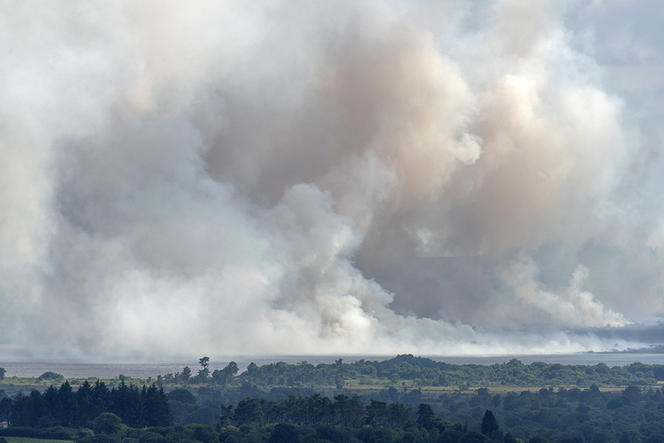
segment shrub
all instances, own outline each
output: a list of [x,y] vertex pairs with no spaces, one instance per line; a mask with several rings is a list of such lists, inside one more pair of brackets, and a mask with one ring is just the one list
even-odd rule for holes
[[64,376],[60,374],[50,371],[46,371],[37,378],[41,381],[55,381],[64,380]]

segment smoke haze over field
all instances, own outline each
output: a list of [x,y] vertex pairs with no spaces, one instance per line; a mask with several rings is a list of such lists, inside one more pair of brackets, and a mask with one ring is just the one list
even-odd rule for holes
[[102,356],[267,353],[271,354],[366,353],[486,354],[543,353],[619,349],[644,345],[643,335],[619,332],[657,323],[663,311],[664,211],[661,201],[661,116],[663,46],[654,2],[551,1],[499,0],[486,2],[320,1],[228,2],[0,2],[0,348]]

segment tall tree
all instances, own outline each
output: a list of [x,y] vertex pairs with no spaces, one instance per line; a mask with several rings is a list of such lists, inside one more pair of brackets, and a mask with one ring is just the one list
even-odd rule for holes
[[144,391],[144,398],[142,402],[143,410],[144,424],[147,426],[167,426],[172,423],[172,419],[165,395],[162,389],[158,390],[154,384]]
[[105,411],[109,410],[110,404],[110,393],[104,382],[97,380],[94,385],[91,392],[91,409],[90,414],[92,417],[96,417]]
[[435,416],[433,411],[430,405],[425,403],[421,403],[418,407],[417,414],[417,424],[426,429],[430,429],[432,427]]
[[91,414],[92,396],[92,389],[87,379],[79,388],[75,395],[76,402],[78,406],[79,413],[74,419],[74,426],[84,426],[95,417]]
[[200,357],[199,362],[200,366],[204,369],[207,369],[209,365],[209,361],[210,361],[209,357],[205,356],[201,358]]
[[187,366],[185,366],[182,371],[181,375],[181,379],[184,384],[185,382],[185,384],[189,382],[191,377],[191,369]]
[[197,377],[196,377],[198,382],[204,382],[208,379],[210,375],[209,366],[209,357],[205,356],[201,358],[200,357],[199,362],[201,368],[198,372]]
[[486,410],[482,420],[481,427],[481,431],[483,435],[492,436],[499,429],[497,421],[494,415],[491,410]]
[[57,396],[61,409],[60,423],[65,426],[73,426],[74,418],[78,412],[75,398],[70,384],[66,381],[59,388]]

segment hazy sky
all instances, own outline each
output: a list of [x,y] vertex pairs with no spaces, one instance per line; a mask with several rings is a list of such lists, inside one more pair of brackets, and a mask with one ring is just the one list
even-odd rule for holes
[[620,349],[656,342],[664,304],[664,228],[662,136],[664,69],[663,11],[656,0],[484,1],[213,1],[41,2],[4,0],[0,8],[0,355],[82,355],[94,358],[148,358],[191,355],[353,353],[498,354]]

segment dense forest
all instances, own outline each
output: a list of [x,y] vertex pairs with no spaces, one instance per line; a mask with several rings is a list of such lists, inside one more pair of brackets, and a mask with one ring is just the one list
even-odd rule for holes
[[[26,394],[19,385],[7,384],[8,378],[0,386],[11,386],[16,394],[6,395],[0,388],[0,421],[6,420],[10,425],[0,435],[60,438],[82,441],[215,441],[229,442],[290,441],[453,442],[457,441],[606,442],[664,442],[664,391],[659,383],[662,366],[637,364],[612,368],[603,365],[585,366],[567,366],[539,363],[523,364],[517,360],[495,365],[453,365],[407,355],[384,361],[323,364],[319,365],[278,363],[259,366],[252,364],[243,372],[232,362],[222,369],[210,371],[208,357],[200,358],[200,368],[194,376],[189,368],[157,378],[154,383],[137,383],[125,376],[106,381],[68,380],[51,371],[33,380],[35,389]],[[44,388],[38,383],[59,383]]]
[[209,372],[209,358],[203,357],[200,362],[201,367],[195,375],[188,366],[180,372],[159,377],[158,383],[169,384],[192,384],[239,385],[248,383],[259,386],[333,386],[340,387],[351,384],[388,386],[403,383],[419,386],[495,386],[505,385],[518,386],[566,386],[588,387],[592,385],[605,386],[653,385],[659,380],[664,380],[664,366],[636,363],[626,366],[610,367],[601,363],[593,366],[552,364],[538,362],[527,364],[515,359],[505,363],[488,365],[452,364],[410,355],[400,355],[391,359],[380,361],[361,360],[346,364],[340,359],[334,363],[313,365],[305,361],[293,365],[281,362],[259,366],[252,363],[240,374],[236,363],[232,362],[222,369]]
[[[408,422],[408,417],[413,418],[422,404],[427,404],[438,418],[462,424],[470,431],[480,432],[479,424],[486,410],[492,410],[503,430],[527,441],[540,435],[552,441],[619,441],[626,442],[649,441],[664,441],[664,392],[660,389],[643,389],[635,386],[603,393],[595,386],[586,389],[543,388],[538,391],[496,393],[482,387],[470,394],[463,392],[447,393],[426,397],[416,390],[386,390],[354,396],[340,395],[329,398],[316,395],[298,396],[300,390],[274,389],[260,397],[246,398],[235,403],[236,409],[220,413],[236,426],[250,424],[257,426],[275,422],[306,426],[311,424],[311,417],[317,417],[323,424],[336,425],[343,424],[335,413],[335,402],[345,400],[349,408],[357,411],[353,414],[354,424],[373,427],[378,423],[395,427]],[[205,423],[206,409],[219,401],[212,401],[208,390],[199,388],[187,400],[181,388],[169,394],[169,400],[177,423]],[[238,390],[230,390],[235,398],[242,397]],[[224,396],[222,403],[234,397]],[[365,406],[364,413],[358,405]],[[186,400],[186,408],[180,400]]]
[[[44,395],[35,390],[27,397],[20,394],[13,399],[3,398],[0,416],[12,422],[12,427],[0,431],[0,436],[25,436],[35,438],[67,438],[81,442],[96,441],[131,441],[274,442],[318,441],[322,442],[383,441],[388,442],[407,441],[418,442],[441,441],[504,441],[505,437],[492,413],[486,410],[481,423],[481,433],[470,431],[461,424],[447,422],[438,418],[428,404],[420,404],[415,411],[410,407],[399,403],[389,404],[373,400],[366,405],[357,397],[337,396],[332,399],[317,394],[309,397],[293,397],[280,401],[271,401],[260,398],[245,398],[236,405],[219,405],[216,426],[190,424],[182,426],[171,426],[170,410],[163,393],[154,386],[138,388],[121,384],[120,388],[107,390],[102,382],[91,386],[85,384],[74,393],[66,381],[57,389],[51,386]],[[508,433],[506,442],[516,441]]]
[[109,390],[103,382],[98,382],[92,385],[86,382],[75,391],[66,381],[58,389],[51,385],[43,394],[34,389],[27,397],[20,392],[13,398],[5,397],[0,400],[0,419],[7,419],[13,426],[42,427],[62,426],[67,427],[80,427],[87,426],[102,413],[114,413],[127,425],[135,427],[169,425],[173,422],[165,392],[154,385],[139,387],[122,383],[116,388],[114,387]]
[[[195,372],[189,367],[185,367],[179,372],[160,375],[154,380],[158,386],[174,386],[205,385],[213,387],[237,387],[248,384],[259,387],[268,388],[277,386],[311,388],[351,388],[355,385],[384,387],[397,386],[420,387],[424,386],[441,387],[488,387],[497,386],[550,387],[630,386],[628,385],[653,386],[664,379],[664,365],[651,365],[639,363],[610,367],[602,363],[595,365],[567,365],[538,362],[524,364],[516,358],[508,362],[489,365],[469,364],[453,364],[407,354],[380,361],[361,360],[345,364],[341,358],[330,364],[311,364],[305,361],[295,364],[281,362],[259,365],[252,363],[241,373],[236,362],[231,362],[222,369],[209,370],[209,357],[202,357],[199,362],[200,366]],[[31,380],[36,384],[48,384],[64,380],[63,376],[49,371]],[[0,367],[0,381],[4,378],[5,371]],[[120,375],[117,379],[124,380],[130,378]]]
[[[594,386],[587,389],[524,391],[520,393],[493,394],[486,388],[480,388],[473,394],[443,394],[433,403],[406,404],[340,394],[331,398],[317,394],[274,400],[263,398],[245,398],[234,404],[222,403],[201,405],[203,400],[191,391],[180,388],[169,393],[165,404],[163,394],[155,386],[138,388],[131,386],[108,390],[101,384],[73,391],[65,384],[48,390],[50,398],[35,391],[28,396],[19,395],[13,399],[3,399],[0,419],[9,419],[13,426],[0,432],[0,436],[5,435],[75,439],[81,441],[177,441],[232,442],[295,441],[341,442],[352,441],[381,442],[451,442],[492,441],[513,442],[521,440],[532,442],[664,442],[664,392],[660,390],[642,391],[638,386],[615,392],[602,392]],[[193,409],[203,406],[215,411],[212,423],[200,423],[195,419],[176,420],[176,425],[171,427],[171,406],[184,401]]]

